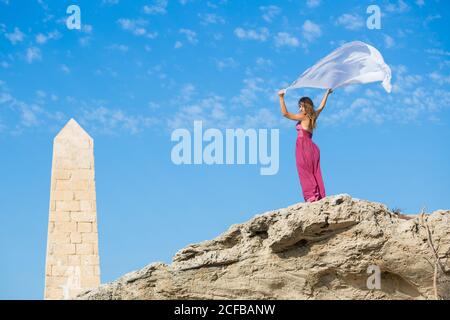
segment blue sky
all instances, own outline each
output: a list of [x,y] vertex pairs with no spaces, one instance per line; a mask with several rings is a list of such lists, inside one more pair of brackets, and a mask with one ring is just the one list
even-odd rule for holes
[[[277,91],[291,83],[307,68],[343,43],[355,40],[365,41],[379,49],[393,73],[393,91],[388,95],[379,83],[337,89],[330,97],[313,137],[321,151],[321,162],[327,195],[347,193],[356,198],[380,202],[408,213],[418,213],[424,205],[427,211],[450,208],[450,128],[450,85],[449,2],[444,0],[334,1],[323,0],[293,1],[172,0],[166,1],[34,1],[0,0],[0,299],[42,299],[43,293],[52,146],[53,137],[72,116],[95,138],[97,201],[102,282],[107,282],[154,261],[169,262],[176,251],[186,245],[215,237],[234,223],[244,222],[256,214],[303,201],[295,165],[295,123],[280,116]],[[194,120],[202,120],[205,126],[219,128],[280,128],[280,169],[277,175],[261,176],[256,165],[175,166],[170,159],[172,129],[192,126]],[[287,107],[293,112],[299,96],[308,95],[319,104],[323,90],[297,89],[287,92]],[[81,30],[69,30],[65,23],[67,6],[77,4],[81,9]],[[366,29],[367,6],[377,4],[382,11],[381,30]]]

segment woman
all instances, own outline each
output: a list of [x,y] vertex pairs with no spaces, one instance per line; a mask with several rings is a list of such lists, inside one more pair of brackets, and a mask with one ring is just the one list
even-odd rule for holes
[[284,92],[280,89],[279,94],[282,115],[289,119],[297,121],[296,128],[298,132],[296,143],[296,164],[304,199],[307,202],[313,202],[321,199],[325,197],[325,190],[320,167],[320,151],[318,147],[312,140],[313,131],[316,127],[316,122],[318,117],[324,108],[328,97],[333,91],[329,88],[326,92],[318,109],[315,112],[312,100],[308,97],[303,97],[298,101],[299,113],[296,114],[288,112],[286,106],[284,99]]

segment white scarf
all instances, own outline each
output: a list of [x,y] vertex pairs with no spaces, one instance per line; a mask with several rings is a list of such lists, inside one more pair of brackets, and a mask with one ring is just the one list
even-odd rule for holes
[[391,93],[391,69],[384,61],[383,57],[377,49],[361,41],[354,41],[345,44],[331,53],[308,69],[296,80],[291,85],[284,89],[285,93],[287,89],[305,87],[320,88],[325,89],[329,88],[333,89],[350,84],[361,84],[379,81],[382,81],[382,85],[387,92]]

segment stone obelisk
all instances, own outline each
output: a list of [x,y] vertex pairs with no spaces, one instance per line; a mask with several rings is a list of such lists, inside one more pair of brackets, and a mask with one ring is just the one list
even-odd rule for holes
[[95,186],[93,140],[81,127],[75,120],[71,119],[58,134],[54,139],[51,180],[50,203],[45,277],[45,299],[70,299],[85,290],[97,287],[100,283],[100,277],[96,207],[96,195]]

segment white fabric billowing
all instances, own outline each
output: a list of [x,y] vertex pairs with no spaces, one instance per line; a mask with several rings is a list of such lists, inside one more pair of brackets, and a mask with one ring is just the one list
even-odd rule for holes
[[325,89],[329,88],[334,89],[343,86],[353,84],[361,84],[379,81],[382,81],[382,85],[387,92],[391,93],[391,69],[384,61],[383,57],[377,49],[361,41],[353,41],[345,44],[322,59],[313,66],[305,71],[302,75],[289,86],[283,89],[285,93],[287,89],[304,87],[321,88]]

